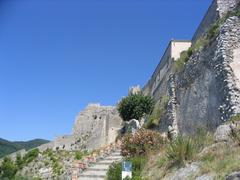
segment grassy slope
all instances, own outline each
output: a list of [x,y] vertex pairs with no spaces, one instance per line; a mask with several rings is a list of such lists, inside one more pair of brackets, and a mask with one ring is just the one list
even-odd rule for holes
[[38,146],[49,142],[49,141],[41,139],[37,139],[29,141],[24,142],[22,141],[11,142],[0,138],[0,158],[8,154],[15,152],[19,150],[24,149],[28,150]]

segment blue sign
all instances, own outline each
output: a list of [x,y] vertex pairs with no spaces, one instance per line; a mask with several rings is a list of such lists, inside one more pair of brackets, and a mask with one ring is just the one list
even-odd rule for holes
[[132,162],[127,161],[123,161],[125,162],[122,162],[122,171],[129,172],[133,171],[132,170]]

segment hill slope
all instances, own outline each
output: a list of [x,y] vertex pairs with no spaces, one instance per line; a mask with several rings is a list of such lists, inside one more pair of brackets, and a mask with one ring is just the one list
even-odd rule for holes
[[48,140],[38,139],[27,141],[26,142],[22,141],[18,141],[14,142],[8,141],[4,139],[0,138],[0,158],[8,154],[15,152],[19,150],[24,149],[28,150],[41,145],[49,142]]

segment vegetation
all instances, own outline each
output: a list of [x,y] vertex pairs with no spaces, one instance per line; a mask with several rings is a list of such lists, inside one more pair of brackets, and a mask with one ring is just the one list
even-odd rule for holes
[[28,152],[26,154],[23,158],[24,163],[27,164],[31,162],[38,157],[39,153],[39,149],[36,148],[36,149],[31,150]]
[[230,118],[229,122],[235,122],[240,121],[240,114],[237,114],[237,115]]
[[210,173],[214,175],[215,177],[215,179],[225,179],[226,176],[235,171],[239,171],[240,167],[240,158],[239,154],[240,150],[240,147],[230,147],[226,144],[223,143],[222,145],[217,148],[209,151],[200,157],[202,158],[200,159],[202,163],[201,168],[201,174],[205,174]]
[[236,128],[231,129],[230,136],[232,140],[240,146],[240,127],[236,127]]
[[7,179],[13,179],[18,170],[18,168],[12,160],[11,158],[7,157],[5,157],[0,167],[0,178],[2,179],[6,178]]
[[115,163],[111,165],[107,173],[107,180],[121,180],[122,178],[121,179],[122,168],[121,163]]
[[[146,157],[141,156],[137,156],[135,157],[134,157],[126,159],[128,161],[132,162],[132,174],[133,176],[131,180],[142,180],[141,173],[143,169],[147,159],[146,158]],[[121,163],[114,163],[109,169],[107,175],[107,180],[119,180],[121,179],[122,165]]]
[[16,179],[19,177],[15,177],[15,174],[25,166],[29,164],[31,162],[38,157],[39,151],[38,149],[35,149],[31,150],[22,157],[20,154],[17,154],[15,162],[9,157],[5,157],[0,167],[0,178]]
[[191,138],[187,137],[180,136],[171,142],[166,151],[166,155],[167,159],[171,165],[175,165],[180,166],[184,165],[185,163],[186,162],[192,159],[194,154],[195,149],[194,148],[194,144]]
[[141,93],[136,93],[138,94],[131,94],[128,96],[122,99],[118,106],[118,110],[120,115],[124,121],[128,121],[132,119],[135,119],[140,120],[144,115],[149,114],[153,111],[154,106],[154,102],[151,96],[145,96]]
[[227,19],[228,18],[232,16],[236,16],[240,17],[240,8],[237,8],[237,9],[231,12],[229,12],[222,18],[216,21],[208,30],[205,35],[197,40],[187,51],[183,51],[181,54],[179,59],[175,62],[174,66],[175,72],[179,72],[183,70],[186,63],[189,60],[193,53],[197,53],[196,52],[201,50],[208,46],[210,42],[216,38],[218,36],[220,29],[221,26]]
[[150,129],[156,127],[160,124],[161,118],[166,112],[168,103],[169,103],[170,97],[168,96],[163,96],[160,102],[160,103],[155,105],[153,111],[149,117],[147,117],[147,120],[145,124],[144,123],[145,128]]
[[78,151],[76,151],[75,154],[75,159],[77,160],[81,160],[82,159],[84,154],[82,152]]
[[159,149],[162,145],[163,147],[164,142],[163,138],[160,135],[160,133],[154,131],[142,129],[140,129],[134,134],[129,134],[125,135],[122,139],[122,143],[121,147],[122,155],[126,157],[132,157],[137,156],[146,155],[148,151],[156,149]]
[[37,139],[25,142],[11,142],[0,138],[0,158],[4,156],[15,152],[22,149],[29,150],[41,145],[49,142],[50,141],[39,139]]

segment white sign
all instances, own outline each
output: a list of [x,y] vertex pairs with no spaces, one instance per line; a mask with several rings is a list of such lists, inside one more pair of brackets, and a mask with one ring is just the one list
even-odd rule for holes
[[122,180],[123,180],[128,177],[128,178],[132,178],[132,163],[127,161],[124,161],[122,164]]

